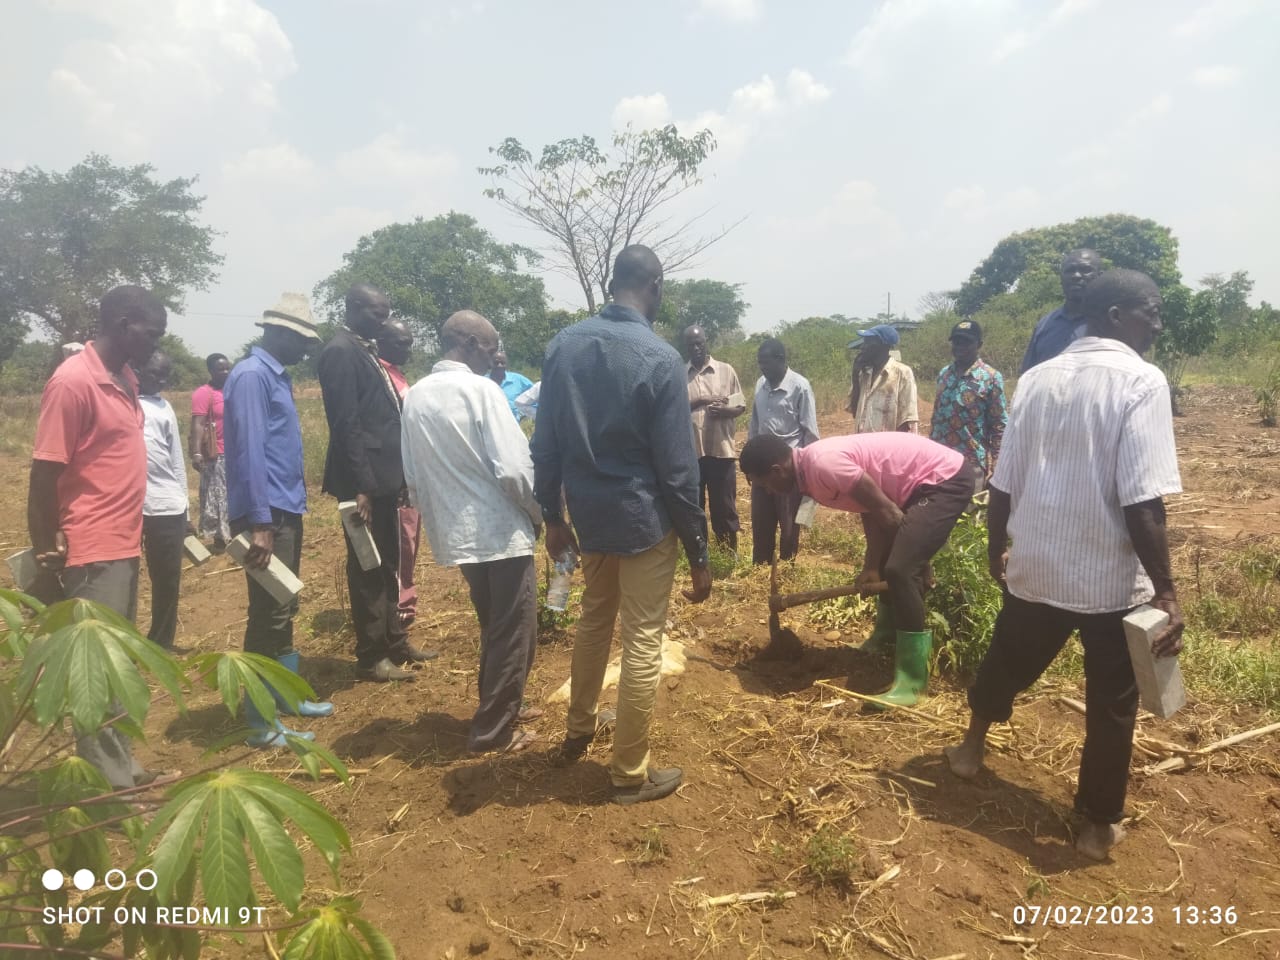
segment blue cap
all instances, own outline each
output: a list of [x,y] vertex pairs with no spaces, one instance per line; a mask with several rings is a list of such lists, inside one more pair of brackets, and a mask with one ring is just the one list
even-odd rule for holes
[[877,339],[891,347],[898,345],[900,340],[898,332],[891,324],[880,324],[858,332],[858,336],[862,340],[854,340],[847,345],[851,348],[863,346],[867,340]]

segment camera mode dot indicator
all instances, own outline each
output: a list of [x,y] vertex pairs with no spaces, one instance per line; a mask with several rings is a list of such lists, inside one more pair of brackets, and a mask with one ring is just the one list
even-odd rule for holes
[[56,869],[48,869],[42,875],[42,884],[45,890],[52,892],[59,890],[63,887],[64,879],[62,872]]
[[94,873],[87,869],[82,868],[74,873],[72,881],[77,890],[86,891],[90,889],[95,885],[96,879]]

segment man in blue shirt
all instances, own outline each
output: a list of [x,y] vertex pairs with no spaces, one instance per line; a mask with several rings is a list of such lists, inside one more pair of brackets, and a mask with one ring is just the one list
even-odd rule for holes
[[1059,270],[1065,303],[1039,320],[1034,330],[1023,359],[1020,373],[1024,373],[1032,367],[1058,355],[1082,334],[1087,322],[1083,314],[1083,299],[1086,288],[1103,271],[1102,257],[1093,249],[1081,248],[1070,251],[1065,257]]
[[[279,304],[263,313],[261,345],[253,347],[249,356],[235,365],[224,387],[224,434],[230,526],[233,537],[249,531],[251,545],[245,560],[246,568],[265,569],[274,554],[295,574],[299,573],[303,531],[302,516],[307,508],[301,428],[286,367],[300,362],[320,341],[304,294],[285,294]],[[264,587],[247,574],[249,605],[243,650],[274,658],[297,673],[299,657],[293,646],[293,623],[298,601],[280,605]],[[269,725],[247,699],[244,705],[250,727],[255,731],[249,742],[255,746],[285,746],[285,734],[298,735],[276,723]],[[333,704],[302,701],[298,715],[312,717],[332,714]]]
[[[567,737],[559,753],[560,762],[572,762],[583,756],[596,734],[598,703],[615,623],[621,611],[622,674],[619,681],[617,719],[610,770],[614,803],[629,804],[668,797],[683,782],[680,768],[659,769],[650,765],[649,728],[660,678],[662,637],[676,565],[678,540],[685,545],[693,583],[685,598],[697,604],[710,596],[706,518],[699,502],[699,471],[693,443],[685,367],[678,353],[651,330],[662,299],[662,266],[651,249],[635,244],[619,253],[610,286],[612,301],[597,315],[561,331],[547,348],[532,451],[535,471],[535,495],[547,526],[547,552],[556,559],[580,545],[586,586],[574,644]],[[574,526],[572,531],[561,513],[562,486]]]
[[507,369],[508,358],[505,351],[499,351],[494,358],[492,367],[488,375],[503,391],[513,416],[519,421],[526,418],[516,403],[516,399],[532,387],[534,383],[526,377],[518,373],[512,372]]

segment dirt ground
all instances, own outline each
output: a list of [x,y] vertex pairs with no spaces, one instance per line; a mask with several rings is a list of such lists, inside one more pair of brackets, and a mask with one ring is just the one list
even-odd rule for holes
[[[433,566],[425,548],[417,570],[421,606],[412,639],[442,653],[409,685],[355,683],[352,634],[343,609],[342,540],[331,503],[314,493],[301,574],[307,585],[298,624],[305,674],[337,713],[308,725],[353,768],[351,786],[293,778],[344,821],[354,842],[340,878],[406,960],[453,958],[685,957],[1081,958],[1278,958],[1280,949],[1280,738],[1257,740],[1183,774],[1145,774],[1135,756],[1129,837],[1109,863],[1093,864],[1073,852],[1071,805],[1083,719],[1057,699],[1081,691],[1042,685],[1021,705],[986,771],[970,784],[951,777],[940,754],[967,717],[961,688],[936,677],[918,715],[866,713],[838,688],[884,689],[890,668],[851,649],[870,626],[856,622],[836,639],[796,622],[807,652],[796,664],[757,664],[751,655],[767,638],[767,575],[751,572],[717,583],[714,599],[696,608],[674,594],[669,634],[687,644],[687,671],[663,681],[653,728],[654,761],[684,767],[686,786],[666,802],[623,808],[608,803],[607,738],[573,769],[551,767],[545,752],[564,735],[564,705],[552,703],[534,727],[545,740],[537,750],[509,757],[473,759],[465,754],[465,733],[475,697],[477,629],[460,573]],[[1241,395],[1207,388],[1194,392],[1177,427],[1186,493],[1171,504],[1175,540],[1222,552],[1280,532],[1276,487],[1280,434],[1254,425]],[[240,646],[245,602],[243,578],[222,557],[186,574],[178,642],[206,651]],[[160,705],[148,721],[149,740],[138,752],[148,767],[195,770],[201,749],[233,728],[216,697],[196,691],[186,718]],[[1195,703],[1172,721],[1140,720],[1142,734],[1194,748],[1264,721],[1227,703]],[[529,700],[540,703],[568,678],[572,628],[543,640],[529,687]],[[21,546],[26,463],[0,460],[0,479],[15,495],[0,502],[0,540]],[[821,883],[810,867],[834,856],[852,856],[856,865],[848,880]],[[262,942],[211,948],[208,956],[267,956]],[[759,891],[777,895],[755,904],[713,905],[706,898]],[[257,765],[280,774],[294,769],[287,755],[263,754]],[[1049,924],[1018,925],[1023,906],[1049,911]],[[1121,923],[1070,922],[1103,905]],[[319,900],[334,884],[315,866],[310,880]],[[1235,909],[1235,923],[1207,922],[1213,907]],[[844,558],[803,557],[802,563],[839,564]]]

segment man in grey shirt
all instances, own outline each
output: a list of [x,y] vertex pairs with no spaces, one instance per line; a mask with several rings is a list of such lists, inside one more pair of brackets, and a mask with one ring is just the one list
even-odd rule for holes
[[[747,439],[764,434],[772,434],[786,441],[793,449],[804,447],[819,439],[815,400],[812,388],[806,378],[788,368],[785,346],[779,340],[771,338],[764,341],[758,349],[758,362],[762,375],[757,382]],[[753,563],[767,564],[772,562],[777,538],[780,530],[780,559],[793,559],[798,551],[799,528],[795,521],[801,498],[798,492],[774,495],[761,485],[752,485],[751,497]]]

